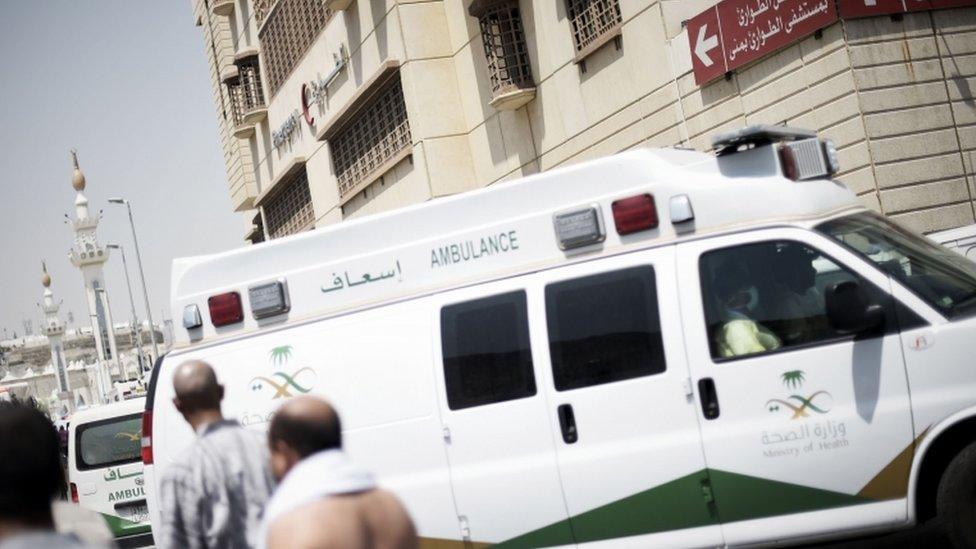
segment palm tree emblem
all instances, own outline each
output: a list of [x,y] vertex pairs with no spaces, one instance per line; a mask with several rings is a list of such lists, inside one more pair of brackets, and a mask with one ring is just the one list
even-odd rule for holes
[[786,387],[793,389],[799,388],[805,380],[805,376],[804,371],[798,370],[784,372],[781,376],[781,379]]
[[292,357],[292,346],[288,345],[273,348],[269,354],[269,358],[272,364],[276,366],[282,366]]

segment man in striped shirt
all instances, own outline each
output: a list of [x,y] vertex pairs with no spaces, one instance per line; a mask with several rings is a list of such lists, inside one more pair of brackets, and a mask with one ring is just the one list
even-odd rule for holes
[[244,429],[237,421],[225,419],[221,411],[223,388],[218,382],[212,367],[202,361],[189,361],[180,365],[174,375],[174,405],[197,434],[197,439],[166,471],[161,481],[162,524],[153,528],[157,545],[162,548],[242,548],[255,546],[264,509],[274,487],[274,481],[270,471],[268,448],[261,434]]

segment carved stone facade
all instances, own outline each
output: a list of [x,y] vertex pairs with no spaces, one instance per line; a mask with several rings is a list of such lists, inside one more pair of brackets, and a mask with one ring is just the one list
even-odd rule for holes
[[[262,209],[299,170],[307,177],[313,222],[302,229],[405,206],[641,146],[680,146],[706,150],[714,133],[751,124],[786,124],[814,129],[838,143],[842,168],[839,179],[855,191],[866,205],[925,233],[975,223],[976,186],[976,7],[839,21],[701,88],[694,83],[688,33],[682,23],[716,3],[712,0],[553,0],[439,0],[424,2],[351,0],[319,3],[335,10],[319,28],[308,23],[286,25],[278,32],[295,34],[287,67],[272,85],[263,78],[267,115],[248,136],[237,139],[246,159],[229,172],[254,184],[231,185],[248,196],[239,203]],[[229,43],[218,64],[245,50],[258,50],[263,76],[278,63],[262,40],[281,5],[259,0],[237,0],[230,16],[215,15],[204,9],[205,0],[190,0],[200,18],[227,30]],[[370,125],[370,110],[394,76],[399,79],[409,133],[398,133],[394,154],[361,154],[364,146],[388,147],[382,140],[348,140],[351,135],[376,136],[374,129],[351,129],[350,123]],[[255,211],[247,211],[247,224],[252,235]],[[347,159],[368,158],[361,166]],[[271,226],[265,210],[264,231]],[[408,147],[398,140],[408,135]]]

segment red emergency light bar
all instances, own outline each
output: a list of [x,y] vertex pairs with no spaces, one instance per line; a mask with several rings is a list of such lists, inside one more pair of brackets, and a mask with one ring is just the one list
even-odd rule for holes
[[216,327],[224,326],[242,321],[244,317],[240,294],[236,291],[212,296],[208,299],[208,305],[212,324]]
[[645,230],[656,228],[659,223],[653,196],[648,193],[618,200],[612,202],[612,210],[616,229],[619,235],[626,235]]

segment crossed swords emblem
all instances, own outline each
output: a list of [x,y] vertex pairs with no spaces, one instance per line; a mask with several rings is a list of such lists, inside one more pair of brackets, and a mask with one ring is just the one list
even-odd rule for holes
[[[275,389],[275,393],[271,399],[288,398],[294,396],[289,389],[293,389],[298,392],[304,394],[311,391],[311,387],[305,387],[300,384],[294,379],[306,371],[311,372],[314,376],[314,371],[308,367],[303,367],[290,375],[284,372],[276,372],[269,377],[261,376],[254,377],[251,381],[251,387],[252,391],[257,391],[261,389],[261,383],[265,383]],[[274,379],[271,378],[280,378],[280,382]]]
[[823,395],[827,398],[832,398],[828,391],[820,390],[807,397],[799,395],[790,395],[787,400],[777,399],[770,399],[766,404],[770,412],[775,412],[779,410],[781,405],[793,411],[792,419],[797,419],[803,417],[809,417],[808,410],[821,414],[826,414],[830,410],[822,405],[819,406],[813,402],[819,397]]

